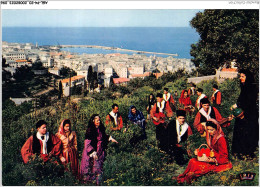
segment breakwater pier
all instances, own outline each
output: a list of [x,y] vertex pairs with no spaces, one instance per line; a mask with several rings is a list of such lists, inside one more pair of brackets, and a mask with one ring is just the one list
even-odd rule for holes
[[92,45],[61,45],[58,47],[63,48],[94,48],[108,50],[118,50],[131,52],[139,54],[154,54],[161,55],[174,56],[178,56],[178,54],[165,53],[153,52],[144,51],[134,50],[126,49],[115,47],[100,46]]

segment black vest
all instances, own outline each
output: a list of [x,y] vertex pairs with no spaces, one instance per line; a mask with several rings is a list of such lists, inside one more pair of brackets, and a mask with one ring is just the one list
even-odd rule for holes
[[[176,122],[177,121],[173,120],[169,123],[167,130],[167,133],[168,137],[167,137],[170,144],[174,145],[178,143],[178,136],[176,126]],[[181,140],[180,143],[185,142],[188,138],[188,128],[185,133],[183,133],[185,134],[181,136]]]
[[[213,108],[214,107],[211,107],[211,111],[210,116],[211,118],[216,119],[215,112]],[[207,120],[200,112],[201,118],[200,119],[200,123],[205,122],[207,122]]]
[[[36,153],[40,154],[41,152],[41,146],[40,141],[36,136],[36,134],[33,135],[33,140],[32,149],[34,154]],[[53,144],[52,140],[51,136],[52,137],[51,133],[49,133],[49,138],[47,142],[47,148],[48,154],[53,148]]]

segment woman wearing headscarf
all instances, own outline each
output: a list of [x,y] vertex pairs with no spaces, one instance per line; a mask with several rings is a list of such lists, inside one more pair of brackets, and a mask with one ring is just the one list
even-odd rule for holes
[[62,151],[60,155],[60,159],[62,163],[66,166],[69,162],[70,163],[70,167],[73,174],[74,175],[78,177],[79,171],[78,153],[77,150],[77,137],[76,132],[71,130],[71,123],[69,119],[66,119],[62,121],[56,134],[57,137],[61,140],[62,144]]
[[191,114],[192,103],[190,98],[188,94],[188,91],[186,90],[182,90],[181,95],[181,97],[179,99],[179,104],[182,105],[184,110],[190,114]]
[[88,123],[88,127],[86,131],[85,139],[84,143],[84,147],[82,155],[82,159],[80,168],[80,172],[83,179],[83,182],[92,181],[96,180],[96,184],[98,185],[100,184],[103,170],[103,163],[105,159],[106,154],[105,153],[109,140],[110,141],[117,143],[118,143],[116,140],[106,134],[104,125],[103,124],[100,120],[100,118],[98,114],[93,114],[90,119]]
[[240,108],[243,110],[244,116],[241,118],[236,118],[233,135],[232,150],[233,154],[238,156],[239,159],[243,159],[243,156],[248,156],[252,158],[255,157],[254,152],[258,146],[259,134],[258,114],[257,103],[257,93],[258,93],[254,79],[252,73],[247,70],[240,70],[240,83],[241,91],[236,104],[230,109]]
[[[173,179],[177,179],[177,183],[182,183],[186,182],[189,184],[191,183],[193,179],[197,178],[210,172],[221,172],[226,171],[232,168],[232,163],[229,161],[228,156],[228,152],[227,143],[223,132],[221,128],[213,118],[212,120],[207,122],[206,125],[207,130],[206,133],[206,138],[207,144],[210,149],[210,150],[214,152],[214,158],[212,157],[208,157],[208,162],[206,162],[198,161],[197,158],[192,158],[189,162],[187,167],[185,171],[177,177],[173,177]],[[195,150],[195,155],[197,155],[199,150]]]

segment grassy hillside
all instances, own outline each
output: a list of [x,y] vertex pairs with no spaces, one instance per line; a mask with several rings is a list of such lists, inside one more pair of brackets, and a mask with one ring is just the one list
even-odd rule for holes
[[[2,185],[83,185],[68,173],[64,174],[60,172],[62,166],[49,163],[44,164],[36,159],[33,163],[27,165],[23,164],[20,152],[22,146],[26,140],[35,130],[35,124],[37,120],[42,119],[46,120],[49,124],[49,131],[53,133],[57,132],[59,124],[63,119],[68,118],[72,120],[72,127],[76,132],[78,136],[78,147],[80,159],[84,144],[84,139],[88,121],[91,115],[95,113],[100,114],[103,123],[106,115],[110,112],[112,103],[117,103],[124,120],[124,124],[128,124],[127,116],[130,105],[134,105],[146,115],[147,96],[151,93],[157,94],[152,87],[144,86],[140,88],[137,88],[131,93],[116,99],[84,100],[77,104],[70,104],[65,100],[53,104],[49,107],[40,109],[35,117],[31,111],[32,105],[28,103],[17,106],[8,101],[3,104],[2,149]],[[174,162],[170,164],[168,155],[158,149],[155,134],[155,126],[150,122],[148,122],[146,131],[149,138],[133,147],[128,143],[133,133],[138,131],[137,127],[131,125],[127,132],[111,132],[107,128],[107,133],[113,136],[120,144],[109,144],[106,160],[104,164],[103,185],[172,185],[180,185],[170,179],[172,176],[176,176],[183,172],[187,165],[179,166]],[[257,151],[257,157],[253,160],[240,161],[229,155],[231,161],[233,165],[233,169],[229,171],[216,174],[209,174],[199,178],[191,185],[258,185],[259,173],[259,166],[258,161],[259,155]],[[223,104],[221,108],[221,112],[222,116],[227,117],[230,113],[229,109],[231,105],[235,103],[240,91],[238,83],[238,80],[227,80],[219,86],[223,96]],[[186,119],[191,126],[194,134],[190,137],[189,141],[192,152],[202,143],[205,143],[205,139],[200,137],[192,125],[196,113]],[[184,78],[166,84],[170,91],[177,90],[180,96],[181,90],[187,88],[187,84]],[[243,172],[251,172],[256,173],[255,181],[240,181],[238,175]],[[212,85],[214,81],[208,81],[197,85],[205,90],[206,95],[211,96],[212,92]],[[227,138],[229,145],[229,149],[231,148],[234,120],[229,127],[223,129]],[[191,98],[193,102],[197,99],[195,96]]]

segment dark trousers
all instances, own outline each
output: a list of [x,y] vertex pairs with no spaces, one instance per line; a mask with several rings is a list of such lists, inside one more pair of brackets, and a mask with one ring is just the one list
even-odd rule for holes
[[166,151],[167,151],[167,139],[165,135],[166,135],[166,131],[164,125],[165,124],[160,124],[156,126],[156,139],[159,141],[159,145],[158,146],[161,150]]

